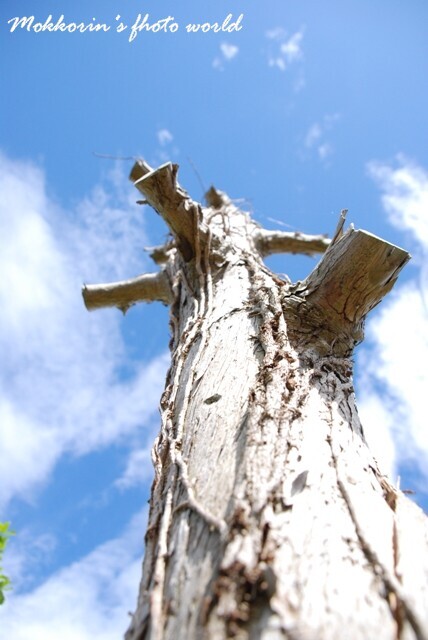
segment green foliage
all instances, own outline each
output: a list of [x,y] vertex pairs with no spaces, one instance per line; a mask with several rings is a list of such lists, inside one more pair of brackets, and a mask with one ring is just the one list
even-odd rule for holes
[[3,570],[1,565],[3,554],[10,536],[15,534],[10,529],[10,523],[0,523],[0,605],[4,603],[5,598],[4,594],[4,590],[10,589],[10,581],[8,577],[3,574]]

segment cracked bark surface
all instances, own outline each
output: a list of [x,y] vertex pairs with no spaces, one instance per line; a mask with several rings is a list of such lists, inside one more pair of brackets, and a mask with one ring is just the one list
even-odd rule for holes
[[[206,209],[193,202],[176,182],[177,169],[168,164],[153,172],[145,163],[137,163],[131,173],[134,183],[169,225],[174,239],[161,254],[162,294],[151,291],[151,298],[170,302],[172,360],[161,402],[162,427],[153,449],[154,474],[143,573],[137,607],[126,635],[127,640],[211,639],[274,640],[428,640],[428,528],[426,515],[383,476],[367,446],[355,404],[352,353],[355,345],[363,339],[364,317],[392,287],[408,253],[364,231],[342,231],[343,221],[331,244],[323,237],[299,235],[299,246],[285,234],[263,231],[223,193],[211,188]],[[327,249],[322,260],[305,281],[290,285],[265,267],[261,256],[278,251],[310,253]]]

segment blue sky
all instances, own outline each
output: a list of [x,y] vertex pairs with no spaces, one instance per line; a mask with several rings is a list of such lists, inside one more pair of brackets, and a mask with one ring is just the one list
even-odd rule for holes
[[[242,203],[264,227],[332,234],[341,208],[349,208],[349,221],[411,251],[413,258],[392,294],[369,316],[365,343],[356,350],[356,384],[362,421],[382,466],[405,488],[415,489],[415,500],[427,510],[428,445],[425,400],[428,378],[428,140],[426,118],[428,111],[428,7],[425,0],[353,0],[329,1],[289,0],[194,2],[118,0],[2,0],[0,8],[1,77],[0,130],[0,263],[1,277],[0,520],[11,520],[17,533],[4,560],[15,586],[1,612],[3,633],[14,640],[31,639],[108,640],[122,636],[135,603],[140,572],[146,504],[151,480],[150,448],[158,427],[157,405],[169,359],[167,309],[158,304],[134,306],[125,317],[115,310],[86,313],[80,297],[80,284],[121,279],[154,269],[143,248],[162,242],[167,231],[154,211],[134,204],[138,194],[126,178],[135,156],[144,156],[153,166],[171,160],[180,164],[180,182],[200,201],[211,182]],[[106,23],[110,31],[77,33],[10,31],[10,18],[35,15],[34,23],[45,22],[49,15],[68,23]],[[303,278],[316,264],[312,258],[276,255],[268,265],[294,279]],[[149,24],[171,15],[180,28],[174,33],[140,33],[129,43],[129,30],[139,14],[149,14]],[[188,23],[222,22],[230,12],[234,21],[243,13],[240,32],[186,33]],[[117,34],[117,15],[129,28]],[[106,160],[94,154],[105,154],[129,160]]]

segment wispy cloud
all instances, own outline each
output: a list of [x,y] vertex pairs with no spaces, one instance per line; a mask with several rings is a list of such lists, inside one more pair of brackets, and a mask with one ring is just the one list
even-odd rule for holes
[[371,176],[383,192],[382,202],[391,222],[398,228],[411,231],[418,244],[428,251],[428,172],[402,155],[399,155],[394,166],[377,162],[371,162],[368,168]]
[[322,127],[319,123],[315,123],[311,125],[306,134],[304,142],[306,147],[309,148],[313,147],[314,145],[318,143],[322,135],[323,131]]
[[[428,281],[426,276],[428,268],[428,229],[427,225],[428,197],[428,171],[403,157],[399,157],[395,165],[373,162],[369,164],[369,173],[382,193],[382,203],[391,223],[408,234],[408,242],[412,242],[411,252],[416,254],[416,276],[406,283],[398,284],[382,305],[380,312],[367,324],[367,348],[360,351],[359,360],[362,394],[361,410],[369,439],[375,438],[380,431],[389,437],[378,451],[378,457],[383,458],[386,452],[385,466],[399,468],[400,464],[412,461],[417,463],[420,472],[428,479],[428,433],[426,427],[426,390],[428,386],[428,372],[425,365],[428,360]],[[392,446],[392,441],[395,445],[395,455]]]
[[40,570],[45,570],[52,562],[53,557],[58,546],[58,538],[51,533],[36,534],[30,527],[19,528],[16,536],[12,538],[12,542],[8,547],[3,563],[6,569],[7,575],[12,577],[13,585],[13,594],[30,590],[34,585]]
[[[108,181],[108,189],[100,185],[71,212],[62,210],[48,196],[42,171],[32,164],[13,161],[0,154],[0,236],[3,245],[0,254],[0,303],[3,311],[0,318],[0,348],[2,353],[0,415],[0,505],[16,495],[29,500],[36,489],[47,480],[53,468],[65,452],[80,455],[121,440],[155,415],[167,361],[165,356],[148,363],[133,364],[127,355],[120,329],[121,315],[113,310],[89,314],[84,308],[80,293],[83,281],[108,281],[134,275],[141,267],[141,250],[146,241],[142,213],[133,203],[132,194],[124,190],[125,181],[115,171]],[[130,373],[124,381],[118,372],[124,362],[128,362]]]
[[213,68],[220,70],[224,70],[224,64],[231,61],[232,59],[236,57],[239,51],[239,47],[228,43],[222,43],[220,46],[220,55],[215,57],[212,64]]
[[143,448],[132,451],[132,452],[128,459],[126,468],[123,474],[115,483],[118,488],[125,489],[138,485],[142,486],[144,482],[151,478],[153,474],[153,465],[151,459],[151,453],[149,448]]
[[268,52],[268,62],[269,66],[277,68],[284,72],[289,66],[303,58],[302,43],[304,32],[303,28],[289,36],[283,28],[278,27],[266,32],[266,37],[270,42],[270,46]]
[[141,571],[142,537],[147,515],[145,510],[133,518],[123,535],[100,546],[91,553],[72,565],[54,574],[37,588],[28,593],[22,594],[11,591],[2,609],[2,636],[16,640],[56,640],[60,638],[67,640],[115,640],[122,637],[129,623],[129,612],[135,608]]
[[158,141],[161,146],[164,146],[173,141],[173,136],[171,132],[167,129],[166,128],[162,128],[157,131],[157,135]]
[[175,143],[174,145],[174,135],[167,127],[161,127],[156,132],[156,136],[158,147],[154,155],[150,160],[150,164],[153,166],[157,166],[163,163],[166,163],[179,154],[179,149]]
[[339,113],[325,115],[322,120],[311,125],[304,136],[303,143],[302,157],[305,157],[306,154],[315,152],[317,156],[321,161],[325,161],[333,154],[334,150],[333,146],[328,139],[328,135],[336,123],[341,118]]

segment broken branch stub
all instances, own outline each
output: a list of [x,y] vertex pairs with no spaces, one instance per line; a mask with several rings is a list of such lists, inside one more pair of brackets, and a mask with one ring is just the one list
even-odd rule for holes
[[148,252],[150,257],[155,263],[159,265],[163,265],[168,262],[170,251],[174,249],[175,246],[174,241],[172,241],[165,244],[152,247],[145,247],[144,250]]
[[[334,347],[335,355],[344,355],[350,353],[355,345],[363,339],[363,323],[366,316],[392,288],[401,270],[411,257],[408,252],[366,231],[350,229],[343,235],[331,244],[317,266],[304,281],[291,286],[285,297],[285,307],[289,310],[294,310],[294,324],[299,334],[304,335],[310,328],[319,335],[320,331],[324,333],[324,342],[327,352]],[[303,325],[307,328],[302,331]]]
[[328,314],[330,308],[340,317],[349,322],[358,322],[391,290],[401,270],[411,257],[408,252],[366,231],[349,229],[326,253],[316,269],[310,275],[307,280],[307,298],[322,306]]
[[[217,232],[212,225],[212,208],[223,212],[223,227],[215,244],[219,248],[233,227],[232,218],[241,217],[254,246],[262,257],[275,253],[285,252],[308,254],[325,253],[324,257],[306,280],[284,289],[284,309],[290,317],[291,330],[295,329],[302,339],[306,332],[308,343],[313,330],[326,332],[324,343],[329,346],[334,341],[339,351],[348,353],[356,343],[362,339],[362,324],[365,316],[392,287],[399,272],[409,258],[407,252],[366,232],[349,229],[346,233],[342,232],[346,210],[342,212],[333,242],[322,235],[312,235],[262,229],[253,223],[247,225],[249,218],[230,205],[231,201],[226,194],[212,187],[205,195],[209,209],[203,209],[189,197],[176,181],[177,165],[168,163],[154,169],[142,159],[134,164],[130,178],[149,203],[165,220],[175,239],[161,247],[155,247],[151,255],[157,264],[165,264],[166,270],[173,255],[172,248],[176,246],[185,262],[202,255],[207,250],[212,251],[214,244],[212,239]],[[85,286],[83,296],[88,310],[113,305],[124,310],[136,302],[158,300],[169,304],[172,300],[171,286],[164,270],[157,274],[147,274],[135,279],[116,283]],[[240,231],[229,238],[232,244],[242,235]],[[211,241],[207,241],[207,226],[209,226]]]
[[82,293],[86,308],[91,311],[97,309],[107,307],[116,307],[124,312],[131,306],[137,302],[142,301],[147,302],[160,301],[168,305],[172,300],[172,294],[170,285],[164,270],[154,274],[145,274],[133,279],[114,283],[93,285],[85,285],[82,290]]
[[296,253],[308,255],[312,255],[325,252],[330,243],[330,239],[322,235],[309,235],[298,232],[285,232],[260,228],[255,231],[254,236],[256,247],[262,256],[266,256],[278,253]]
[[222,207],[230,205],[231,201],[227,194],[217,189],[212,185],[209,190],[205,194],[205,199],[208,206],[217,209],[221,209]]
[[136,187],[145,197],[147,201],[162,217],[177,240],[177,244],[184,259],[189,262],[195,254],[195,224],[197,224],[198,206],[180,186],[176,179],[178,164],[167,163],[152,171],[148,164],[142,161],[137,161],[134,166],[129,177]]

